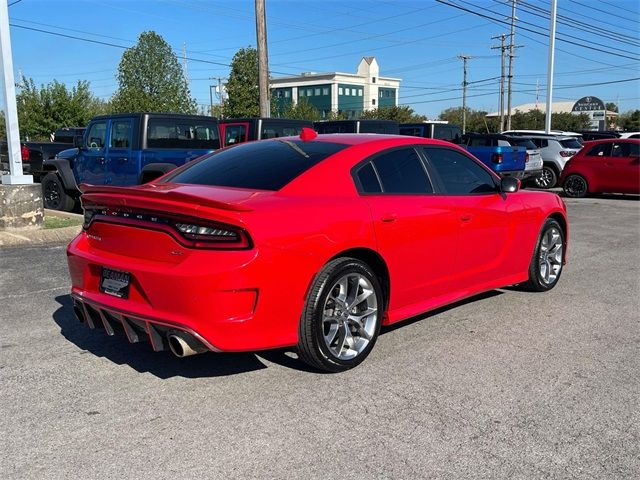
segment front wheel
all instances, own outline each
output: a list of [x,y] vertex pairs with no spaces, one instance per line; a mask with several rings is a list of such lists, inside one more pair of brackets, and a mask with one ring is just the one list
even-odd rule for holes
[[576,198],[582,198],[588,195],[588,185],[586,179],[580,175],[576,174],[569,174],[565,180],[563,186],[564,193],[569,197]]
[[536,187],[544,189],[548,189],[552,188],[556,185],[558,177],[555,170],[551,166],[545,165],[542,171],[539,175],[534,181]]
[[384,305],[379,281],[368,265],[356,259],[344,257],[329,262],[316,277],[313,283],[300,321],[298,351],[300,358],[306,363],[320,370],[332,372],[339,372],[355,367],[365,359],[372,349],[379,334]]
[[50,172],[44,176],[41,183],[42,187],[44,208],[69,212],[73,210],[75,205],[75,201],[73,197],[67,194],[63,184],[56,172]]
[[549,218],[544,223],[539,236],[530,264],[528,281],[521,286],[528,291],[542,292],[552,289],[557,283],[561,275],[563,266],[564,254],[564,247],[565,243],[563,230],[556,220]]

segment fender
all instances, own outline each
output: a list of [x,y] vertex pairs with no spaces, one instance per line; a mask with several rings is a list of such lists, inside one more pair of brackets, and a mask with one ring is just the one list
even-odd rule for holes
[[80,192],[68,159],[56,157],[57,158],[45,160],[43,163],[43,173],[53,172],[57,172],[66,190],[79,194]]

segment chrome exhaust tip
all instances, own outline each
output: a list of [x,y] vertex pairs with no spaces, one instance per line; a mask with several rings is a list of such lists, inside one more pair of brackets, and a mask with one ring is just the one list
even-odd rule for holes
[[193,336],[183,332],[172,332],[167,335],[168,344],[171,351],[177,357],[181,358],[205,352],[208,350],[205,346],[193,337]]

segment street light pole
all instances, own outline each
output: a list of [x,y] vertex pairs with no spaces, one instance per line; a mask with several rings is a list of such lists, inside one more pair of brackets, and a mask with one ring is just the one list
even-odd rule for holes
[[557,0],[551,0],[550,24],[549,35],[549,46],[548,63],[547,84],[546,108],[545,123],[545,133],[550,133],[551,128],[552,106],[553,77],[554,69],[555,42],[556,26],[557,4]]
[[0,0],[0,68],[4,85],[1,96],[4,101],[9,164],[10,175],[2,175],[2,184],[9,185],[32,184],[34,178],[30,175],[24,175],[22,161],[16,100],[15,83],[13,72],[13,66],[9,26],[8,7],[7,0]]

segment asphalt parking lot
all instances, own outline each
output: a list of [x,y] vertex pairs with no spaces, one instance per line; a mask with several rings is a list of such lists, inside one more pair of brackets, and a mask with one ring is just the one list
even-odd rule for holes
[[571,226],[569,252],[570,260],[556,289],[546,294],[524,293],[509,289],[492,292],[385,331],[369,358],[360,367],[340,375],[320,374],[307,370],[292,353],[280,351],[251,354],[208,354],[182,359],[84,327],[75,320],[70,303],[64,246],[0,248],[0,475],[4,478],[319,478],[323,479],[402,478],[638,478],[640,471],[640,204],[637,197],[608,196],[568,201]]

